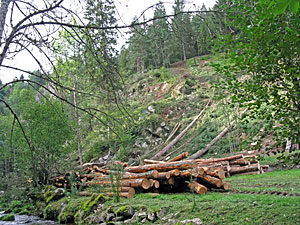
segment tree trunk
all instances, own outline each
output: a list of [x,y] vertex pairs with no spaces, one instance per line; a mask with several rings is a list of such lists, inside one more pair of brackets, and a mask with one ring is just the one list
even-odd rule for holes
[[159,152],[154,156],[150,159],[155,160],[159,158],[169,150],[172,146],[176,144],[185,133],[189,130],[202,115],[207,107],[210,103],[212,101],[209,101],[205,107],[203,109],[185,129],[173,140],[165,147]]
[[257,164],[253,164],[249,166],[237,167],[231,167],[229,172],[232,174],[240,173],[251,172],[256,171],[260,171],[260,165],[258,162]]
[[194,181],[190,183],[189,182],[188,186],[192,192],[194,192],[198,194],[205,194],[207,192],[207,188],[203,185],[202,185],[195,181]]
[[138,57],[137,60],[137,73],[140,73],[141,72],[140,63],[140,57]]
[[[230,127],[228,127],[226,128],[210,142],[204,149],[200,150],[194,154],[189,158],[194,159],[198,158],[206,153],[210,148],[211,147],[220,139],[230,130]],[[246,108],[241,114],[241,116],[246,112],[248,111],[248,108]],[[232,123],[232,127],[233,125],[235,123]]]
[[161,164],[151,164],[139,166],[126,167],[124,170],[128,172],[133,172],[137,173],[142,172],[146,172],[152,170],[156,170],[160,172],[169,171],[169,170],[178,169],[182,170],[187,169],[191,169],[197,167],[197,163],[194,161],[181,161],[177,162],[168,162]]
[[143,74],[145,70],[145,62],[143,58],[142,61],[142,69],[141,73]]
[[[121,179],[131,179],[148,178],[158,178],[159,174],[157,170],[152,170],[147,172],[141,173],[123,173],[125,174],[120,173],[121,177]],[[86,177],[92,178],[100,180],[109,180],[111,179],[109,175],[93,174],[87,174]]]
[[[81,133],[80,127],[81,125],[81,119],[78,110],[77,105],[78,107],[77,96],[75,90],[73,93],[73,102],[75,109],[74,107],[75,113],[75,117],[77,124],[76,137],[77,147],[79,158],[80,165],[82,166],[83,164],[81,145],[80,133]],[[76,91],[77,85],[77,81],[75,80],[74,83],[74,88]],[[76,79],[77,78],[73,78],[75,79]]]
[[179,161],[188,157],[189,153],[187,152],[185,152],[181,154],[168,161],[169,162]]
[[[125,186],[127,187],[142,188],[146,190],[150,188],[151,186],[151,182],[146,178],[139,178],[141,179],[124,180],[119,180],[119,183],[120,187],[124,187]],[[109,181],[102,181],[98,182],[90,182],[87,184],[92,185],[97,185],[110,186],[113,184]],[[116,182],[114,182],[112,183],[116,185]]]
[[208,175],[201,175],[199,176],[198,177],[198,181],[199,179],[201,184],[203,182],[209,186],[217,188],[220,188],[221,187],[223,183],[222,180]]
[[220,139],[231,129],[229,128],[225,128],[222,132],[211,141],[204,149],[200,150],[194,154],[189,158],[194,159],[195,159],[200,157],[206,153],[210,148],[211,147]]
[[219,162],[221,163],[225,161],[229,161],[238,159],[243,158],[243,155],[241,154],[237,155],[221,158],[217,158],[205,159],[196,159],[196,163],[197,161],[200,165],[202,164],[206,164]]
[[9,3],[12,1],[10,0],[1,0],[0,13],[0,48],[3,42],[4,44],[4,41],[2,40],[5,27],[6,15],[7,15]]

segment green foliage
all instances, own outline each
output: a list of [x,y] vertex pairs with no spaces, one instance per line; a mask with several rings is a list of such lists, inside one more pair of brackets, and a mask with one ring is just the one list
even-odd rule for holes
[[[243,1],[233,2],[233,6],[229,9],[231,24],[238,32],[237,34],[224,36],[220,43],[216,45],[226,52],[229,59],[229,65],[214,64],[219,74],[223,74],[223,79],[217,86],[223,90],[227,90],[232,94],[231,98],[233,103],[238,103],[240,107],[248,107],[250,116],[264,122],[265,126],[268,131],[273,133],[278,145],[284,146],[287,138],[291,139],[293,143],[297,143],[300,139],[299,127],[300,123],[299,116],[300,111],[299,98],[299,59],[299,22],[299,13],[293,14],[286,12],[276,16],[272,15],[272,10],[265,10],[265,5],[269,5],[271,1],[263,1],[254,8],[255,1]],[[290,1],[277,1],[285,5],[291,3]],[[240,74],[248,74],[243,77]],[[237,14],[236,11],[243,12]],[[283,11],[286,10],[282,5]]]
[[63,198],[58,201],[53,201],[49,203],[43,211],[43,218],[47,220],[57,220],[57,218],[59,215],[62,208],[67,204],[68,200],[68,198],[66,197],[64,198]]
[[83,221],[88,215],[90,215],[98,204],[102,204],[108,200],[108,198],[102,194],[93,194],[91,198],[82,202],[80,206],[80,208],[75,215],[75,220],[76,224],[83,224],[82,220]]
[[[172,6],[173,12],[176,15],[171,19],[166,17],[166,12],[164,4],[160,3],[155,5],[153,19],[159,18],[144,26],[135,26],[130,32],[131,36],[128,42],[128,48],[123,48],[119,59],[121,64],[122,71],[131,71],[126,74],[141,71],[141,64],[144,63],[145,68],[151,69],[162,67],[160,66],[168,67],[173,63],[193,57],[211,53],[212,40],[218,35],[223,34],[228,32],[224,23],[224,18],[218,13],[208,13],[204,3],[201,8],[196,8],[199,12],[194,14],[182,13],[186,10],[184,1],[180,0],[176,0]],[[217,11],[221,8],[217,5],[213,8]],[[137,17],[134,21],[138,22]],[[157,77],[160,74],[156,73]]]
[[60,224],[65,224],[74,223],[75,221],[75,215],[80,208],[80,207],[82,203],[85,199],[83,198],[76,198],[74,195],[68,202],[61,212],[60,213],[58,217],[58,220]]
[[119,164],[114,164],[116,165],[111,165],[109,169],[115,172],[109,174],[110,177],[111,187],[113,195],[115,202],[120,202],[120,186],[121,188],[120,182],[122,178],[124,171],[124,170],[123,166]]
[[0,217],[0,221],[14,221],[15,219],[15,215],[13,214],[8,214]]

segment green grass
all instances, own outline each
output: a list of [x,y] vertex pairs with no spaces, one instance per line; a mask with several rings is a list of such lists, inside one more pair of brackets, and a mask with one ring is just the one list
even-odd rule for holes
[[[204,195],[194,195],[189,193],[175,194],[162,194],[154,196],[150,194],[136,194],[135,199],[122,199],[120,204],[129,204],[133,206],[140,207],[146,206],[148,209],[157,210],[163,208],[167,209],[168,213],[171,218],[181,220],[185,219],[200,218],[204,224],[300,224],[300,197],[283,196],[248,194],[236,194],[232,192],[213,192],[211,191]],[[300,193],[300,170],[276,171],[259,175],[235,176],[225,179],[232,184],[232,189],[249,190],[255,191],[260,190],[270,191],[268,190],[286,191],[290,193]],[[195,197],[196,207],[193,207],[193,197]],[[271,186],[274,184],[281,184],[281,186]],[[156,221],[157,225],[163,221]]]
[[292,193],[300,193],[300,169],[294,169],[292,170],[288,170],[274,171],[270,173],[266,173],[258,175],[235,176],[225,179],[231,183],[233,189],[237,190],[260,191],[276,191]]

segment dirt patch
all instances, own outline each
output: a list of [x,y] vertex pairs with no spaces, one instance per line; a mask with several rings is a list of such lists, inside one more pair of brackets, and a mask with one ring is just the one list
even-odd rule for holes
[[179,61],[170,65],[172,66],[170,67],[185,67],[186,65],[186,61]]

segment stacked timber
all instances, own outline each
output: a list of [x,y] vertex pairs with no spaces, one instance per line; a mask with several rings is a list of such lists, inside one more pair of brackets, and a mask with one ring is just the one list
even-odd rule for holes
[[[70,183],[68,177],[72,176],[73,180],[72,185],[87,187],[96,186],[98,191],[112,197],[117,191],[121,197],[132,198],[138,192],[170,193],[171,192],[185,192],[187,191],[199,194],[205,194],[208,190],[215,189],[219,189],[228,190],[230,186],[229,182],[224,181],[225,177],[241,174],[258,174],[264,172],[264,167],[261,166],[255,154],[240,154],[222,158],[198,159],[186,159],[189,153],[185,152],[167,161],[161,161],[146,159],[144,161],[144,165],[134,166],[128,166],[128,164],[117,161],[108,166],[102,166],[95,164],[85,164],[81,172],[72,173],[68,173],[65,177],[61,176],[55,178],[56,186],[70,187]],[[79,193],[81,195],[90,195],[89,192],[84,191]]]
[[254,154],[253,151],[248,151],[243,154],[239,154],[227,157],[221,158],[200,159],[196,159],[198,165],[204,168],[210,169],[211,168],[222,168],[225,172],[227,177],[235,175],[241,175],[260,174],[265,172],[265,170],[269,167],[266,165],[260,165],[257,155]]

